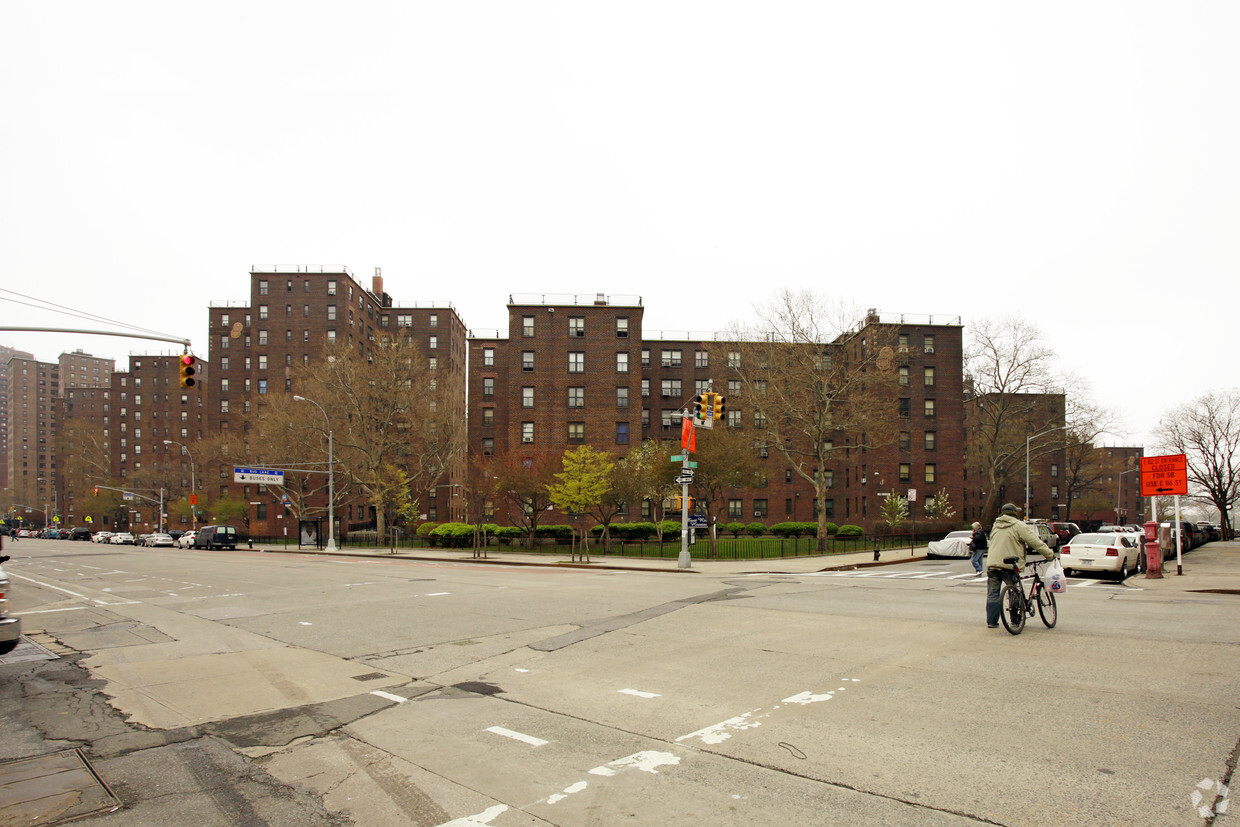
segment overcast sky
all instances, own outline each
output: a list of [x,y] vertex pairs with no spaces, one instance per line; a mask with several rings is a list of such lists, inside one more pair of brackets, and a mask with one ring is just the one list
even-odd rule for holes
[[[189,339],[205,357],[208,302],[248,300],[248,269],[255,264],[346,264],[365,286],[377,265],[397,303],[451,302],[471,330],[503,328],[510,293],[641,295],[647,331],[720,331],[781,288],[808,288],[882,311],[971,320],[1015,312],[1040,325],[1065,368],[1088,378],[1092,397],[1119,405],[1127,428],[1111,444],[1142,444],[1168,407],[1235,381],[1240,211],[1240,2],[1215,2],[925,2],[423,2],[3,2],[0,7],[0,260],[4,288]],[[0,340],[49,361],[74,348],[116,358],[173,347],[127,339],[0,332]],[[1,323],[92,328],[98,325],[33,309],[0,292]]]

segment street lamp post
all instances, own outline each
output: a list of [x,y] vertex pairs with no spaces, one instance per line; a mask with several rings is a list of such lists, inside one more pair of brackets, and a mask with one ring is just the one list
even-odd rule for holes
[[[196,491],[196,478],[194,461],[187,445],[174,440],[166,439],[162,441],[165,445],[172,444],[176,444],[180,446],[185,454],[189,459],[191,467],[191,495],[194,495]],[[197,505],[191,502],[191,513],[192,527],[196,532],[196,517]]]
[[1025,490],[1024,513],[1025,519],[1029,519],[1030,497],[1030,445],[1032,440],[1043,435],[1060,430],[1065,430],[1068,426],[1065,425],[1050,429],[1046,431],[1028,437],[1026,441],[1026,471]]
[[337,551],[334,535],[334,460],[333,431],[330,424],[330,419],[320,404],[303,396],[294,395],[294,399],[298,401],[306,401],[316,406],[325,417],[329,442],[328,447],[329,500],[328,507],[328,535],[325,547],[326,551]]

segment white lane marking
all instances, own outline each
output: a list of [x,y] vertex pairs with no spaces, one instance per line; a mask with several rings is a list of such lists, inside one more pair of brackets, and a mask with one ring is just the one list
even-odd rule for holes
[[547,741],[528,735],[510,730],[502,727],[495,726],[489,727],[486,731],[522,742],[529,744],[534,747],[539,747],[547,744]]
[[398,703],[404,703],[409,699],[397,695],[380,690],[374,690],[370,694]]
[[562,793],[554,794],[549,797],[546,802],[548,804],[554,804],[572,794],[582,791],[588,786],[588,782],[584,781],[580,781],[566,787]]
[[514,668],[514,671],[521,673],[526,673],[530,671],[530,670],[523,668]]
[[680,758],[671,753],[655,751],[643,751],[626,757],[612,761],[605,765],[588,770],[590,774],[602,776],[613,776],[624,770],[632,769],[657,775],[659,767],[676,765],[680,764]]
[[300,623],[299,621],[299,625],[308,626],[313,626],[312,622],[301,621]]
[[[915,575],[921,575],[925,573],[925,570],[914,570],[910,571],[905,571],[884,575],[883,576],[890,578],[907,577],[905,576],[911,577]],[[932,572],[931,576],[937,575],[942,572]]]
[[467,816],[447,822],[442,823],[439,827],[477,827],[480,825],[489,825],[493,819],[509,809],[506,805],[499,804],[491,807],[478,814]]
[[[793,696],[782,699],[781,703],[793,703],[805,705],[812,703],[830,700],[833,696],[833,692],[828,692],[824,694],[813,694],[808,691],[804,691]],[[837,691],[844,690],[841,686]]]
[[429,593],[424,596],[440,596],[449,595],[452,593],[445,592],[442,592],[438,593]]
[[619,693],[632,695],[643,698],[650,699],[660,697],[659,694],[640,691],[638,690],[626,688],[626,689],[619,690]]
[[22,616],[27,616],[37,614],[73,611],[84,610],[88,608],[84,606],[79,606],[75,607],[70,607],[22,612]]
[[941,572],[932,572],[932,573],[916,575],[913,579],[925,579],[935,577],[939,577],[948,573],[940,571]]
[[108,605],[103,601],[91,598],[81,594],[18,574],[11,574],[10,576],[47,588],[65,593],[74,597],[93,602],[100,605]]
[[718,744],[732,737],[733,732],[759,727],[762,722],[750,720],[750,717],[762,709],[759,708],[688,734],[674,739],[678,742],[693,738],[698,738],[707,744]]

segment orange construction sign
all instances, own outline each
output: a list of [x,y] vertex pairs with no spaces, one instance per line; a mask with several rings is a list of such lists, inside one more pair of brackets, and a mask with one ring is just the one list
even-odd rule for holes
[[695,429],[691,417],[685,415],[682,420],[682,449],[692,452],[696,451],[696,440]]
[[1177,454],[1140,458],[1141,497],[1176,495],[1184,495],[1188,494],[1186,454]]

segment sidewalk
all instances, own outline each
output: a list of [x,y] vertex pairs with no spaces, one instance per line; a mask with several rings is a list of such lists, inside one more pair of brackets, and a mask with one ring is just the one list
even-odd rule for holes
[[[922,546],[913,551],[906,548],[881,550],[879,562],[875,562],[873,551],[794,557],[747,560],[693,559],[689,568],[679,568],[677,558],[604,556],[592,553],[590,562],[573,562],[569,553],[537,553],[508,549],[486,551],[486,557],[474,557],[472,550],[431,548],[405,549],[392,553],[386,548],[347,548],[331,553],[337,556],[413,560],[484,565],[536,566],[698,574],[721,576],[768,573],[794,574],[845,570],[926,560],[927,548]],[[1133,575],[1126,581],[1127,585],[1149,591],[1171,591],[1233,593],[1240,595],[1240,541],[1217,541],[1183,554],[1183,575],[1176,575],[1176,561],[1173,556],[1163,563],[1163,579],[1151,579],[1142,574]],[[271,553],[329,554],[324,551],[278,546],[256,546],[253,550]]]

